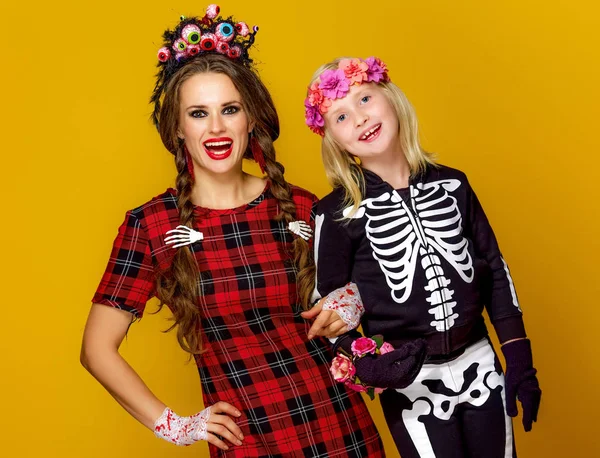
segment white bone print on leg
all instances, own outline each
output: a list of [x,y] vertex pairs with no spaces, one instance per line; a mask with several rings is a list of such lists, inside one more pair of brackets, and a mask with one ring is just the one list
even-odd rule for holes
[[[441,364],[425,364],[414,382],[408,388],[396,390],[403,394],[413,403],[411,408],[402,412],[403,422],[420,455],[424,457],[434,457],[433,447],[425,430],[425,424],[419,419],[423,416],[432,415],[441,420],[446,421],[450,419],[459,404],[467,403],[476,407],[481,407],[487,402],[491,395],[493,390],[501,389],[501,395],[505,406],[504,387],[504,376],[495,370],[495,355],[487,340],[482,340],[471,346],[460,356],[455,360]],[[512,458],[512,429],[509,416],[505,415],[505,458]]]
[[410,187],[411,197],[410,207],[396,191],[387,192],[378,197],[364,200],[355,214],[351,214],[351,207],[344,210],[344,216],[359,218],[366,216],[367,220],[365,228],[375,258],[385,276],[393,300],[398,303],[405,303],[412,293],[414,274],[419,260],[429,283],[425,288],[430,294],[427,300],[431,306],[429,310],[433,317],[431,324],[437,331],[442,332],[452,327],[458,315],[454,310],[456,303],[452,298],[454,291],[449,288],[450,280],[445,276],[440,257],[444,258],[457,272],[463,281],[471,283],[474,276],[474,271],[471,257],[468,251],[468,241],[462,235],[462,218],[455,198],[448,193],[454,191],[461,185],[460,180],[448,179],[423,184],[419,183]]
[[198,241],[200,241],[204,239],[203,233],[182,225],[179,225],[174,229],[167,231],[166,234],[172,234],[165,238],[165,243],[168,245],[172,245],[173,248],[178,248],[183,246],[190,245]]

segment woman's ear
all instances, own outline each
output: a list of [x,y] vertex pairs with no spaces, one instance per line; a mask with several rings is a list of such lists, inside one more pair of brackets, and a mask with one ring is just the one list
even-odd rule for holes
[[256,122],[254,121],[250,121],[248,127],[248,131],[249,135],[253,131],[256,124]]

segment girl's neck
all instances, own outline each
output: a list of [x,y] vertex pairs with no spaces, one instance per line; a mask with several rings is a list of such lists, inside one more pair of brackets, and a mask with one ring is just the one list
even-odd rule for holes
[[196,168],[195,175],[195,181],[191,195],[191,199],[194,204],[201,207],[213,209],[226,209],[235,208],[250,202],[261,194],[264,189],[265,183],[263,179],[247,174],[241,170],[226,174],[213,174],[199,172]]
[[375,173],[384,181],[388,183],[395,189],[408,188],[410,175],[410,166],[404,154],[400,152],[390,154],[383,154],[361,160],[361,167]]

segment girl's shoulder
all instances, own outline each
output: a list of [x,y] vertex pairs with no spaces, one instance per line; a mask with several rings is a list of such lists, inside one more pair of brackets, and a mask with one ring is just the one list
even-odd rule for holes
[[466,174],[462,171],[458,169],[454,168],[441,164],[437,164],[434,166],[428,166],[425,171],[417,181],[421,181],[428,182],[447,179],[456,179],[462,182],[468,182]]
[[319,201],[316,207],[317,214],[326,214],[335,215],[335,219],[339,217],[344,205],[346,200],[346,196],[345,191],[343,187],[336,187],[328,194],[321,199]]

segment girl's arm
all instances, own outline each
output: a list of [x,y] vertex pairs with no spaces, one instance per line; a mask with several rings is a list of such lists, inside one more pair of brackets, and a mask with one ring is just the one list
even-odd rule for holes
[[513,281],[508,266],[501,253],[494,232],[476,195],[467,182],[469,205],[468,225],[469,235],[473,242],[476,255],[486,261],[491,270],[491,277],[485,297],[485,306],[499,339],[502,344],[512,341],[526,338],[526,334],[520,306]]

